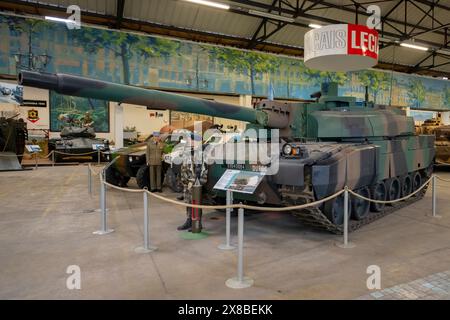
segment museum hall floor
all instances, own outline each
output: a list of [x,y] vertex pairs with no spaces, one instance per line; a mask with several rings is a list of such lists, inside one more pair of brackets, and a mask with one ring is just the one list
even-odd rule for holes
[[[87,166],[81,166],[41,167],[36,170],[0,173],[0,299],[253,299],[360,299],[405,298],[450,299],[450,183],[438,181],[437,209],[442,218],[433,218],[427,215],[431,212],[431,191],[421,200],[350,234],[350,239],[357,246],[352,249],[341,249],[334,244],[342,237],[300,225],[290,214],[262,213],[245,214],[245,274],[255,280],[253,287],[239,290],[227,288],[225,281],[236,274],[236,251],[220,251],[217,246],[224,241],[225,223],[223,212],[204,211],[204,226],[210,237],[200,240],[183,240],[175,228],[184,221],[184,209],[150,197],[151,241],[159,250],[148,254],[136,254],[133,248],[142,245],[143,223],[142,194],[107,189],[108,225],[116,230],[111,234],[100,236],[91,234],[100,227],[100,214],[94,211],[99,207],[98,177],[94,178],[93,195],[89,196],[87,188]],[[381,267],[381,291],[371,291],[366,288],[367,268],[370,264]],[[81,273],[81,290],[70,290],[66,288],[67,268],[72,265],[80,266]],[[450,170],[440,170],[437,174],[450,180]],[[236,217],[232,217],[232,232],[236,235]]]

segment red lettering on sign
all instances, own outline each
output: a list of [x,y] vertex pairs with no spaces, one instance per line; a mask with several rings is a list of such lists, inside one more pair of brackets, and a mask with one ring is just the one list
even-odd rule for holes
[[379,48],[378,43],[378,33],[375,29],[371,29],[365,26],[359,25],[349,24],[347,33],[348,53],[350,55],[356,55],[367,56],[376,59],[378,59]]

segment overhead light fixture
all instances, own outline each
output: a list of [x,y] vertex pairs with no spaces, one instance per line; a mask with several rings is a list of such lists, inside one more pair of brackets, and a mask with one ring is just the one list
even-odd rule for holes
[[73,20],[69,19],[65,19],[56,17],[49,16],[45,16],[45,20],[49,20],[52,21],[65,23],[74,24],[74,25],[78,23],[77,22]]
[[275,20],[283,21],[285,22],[292,23],[296,20],[293,18],[269,13],[255,10],[250,9],[248,12],[250,14],[262,17],[269,18]]
[[208,6],[221,9],[228,10],[230,9],[230,6],[225,4],[215,2],[211,1],[203,0],[185,0],[185,1],[197,4]]
[[426,47],[420,45],[416,45],[411,43],[402,42],[401,44],[400,42],[400,46],[401,46],[414,49],[425,51],[426,51],[430,50]]
[[318,29],[322,27],[322,25],[311,23],[307,26],[311,27],[309,28]]

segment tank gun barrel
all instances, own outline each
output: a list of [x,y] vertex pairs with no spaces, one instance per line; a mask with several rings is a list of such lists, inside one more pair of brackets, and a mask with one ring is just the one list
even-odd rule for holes
[[237,120],[263,125],[269,125],[270,120],[266,112],[261,111],[229,104],[171,93],[128,85],[124,85],[72,75],[56,73],[56,74],[25,71],[21,71],[19,75],[18,81],[20,85],[35,87],[43,89],[53,90],[60,94],[111,101],[146,106],[153,109],[169,110],[187,112]]

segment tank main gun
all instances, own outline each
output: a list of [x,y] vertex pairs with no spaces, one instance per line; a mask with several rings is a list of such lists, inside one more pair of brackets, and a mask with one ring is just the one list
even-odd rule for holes
[[247,122],[247,128],[261,129],[259,128],[278,129],[280,137],[288,139],[339,140],[359,140],[410,135],[414,135],[414,124],[412,117],[406,117],[403,111],[390,108],[357,104],[355,97],[339,96],[337,83],[322,83],[321,94],[315,102],[301,102],[289,103],[277,101],[265,100],[258,103],[255,109],[240,106],[139,87],[114,83],[66,74],[57,74],[22,71],[19,75],[19,84],[44,89],[53,90],[61,94],[146,106],[153,109],[169,110],[193,113]]
[[282,129],[288,125],[287,119],[282,120],[275,115],[271,115],[264,111],[203,99],[134,86],[119,84],[72,75],[56,73],[57,74],[23,71],[19,75],[19,84],[44,89],[53,90],[61,94],[82,97],[146,106],[153,109],[169,110],[208,115],[215,117],[219,117],[248,122],[254,124],[266,127]]

